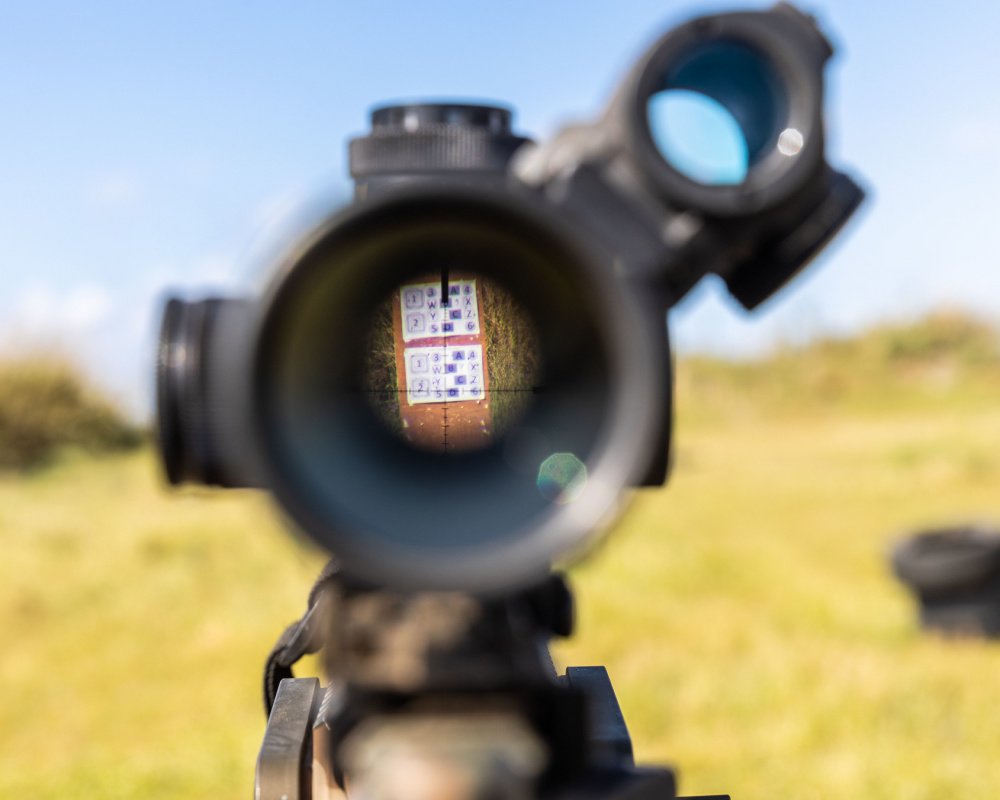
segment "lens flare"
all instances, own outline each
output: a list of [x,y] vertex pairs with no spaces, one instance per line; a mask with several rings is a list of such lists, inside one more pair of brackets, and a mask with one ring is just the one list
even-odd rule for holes
[[579,497],[586,485],[588,479],[586,465],[572,453],[555,453],[544,459],[539,468],[536,484],[542,495],[559,504],[569,504]]

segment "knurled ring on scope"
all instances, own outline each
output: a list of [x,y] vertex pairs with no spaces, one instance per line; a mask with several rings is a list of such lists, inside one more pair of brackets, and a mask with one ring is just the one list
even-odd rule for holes
[[500,136],[487,130],[473,130],[446,124],[433,124],[414,132],[384,132],[352,140],[349,147],[350,173],[354,179],[383,174],[394,175],[410,172],[466,170],[478,170],[503,171],[510,159],[512,154],[528,140],[514,135]]
[[381,175],[395,175],[426,172],[473,171],[503,172],[513,153],[529,139],[511,133],[511,111],[505,107],[447,103],[422,103],[384,106],[373,110],[371,116],[371,133],[350,141],[349,164],[351,174],[355,179]]

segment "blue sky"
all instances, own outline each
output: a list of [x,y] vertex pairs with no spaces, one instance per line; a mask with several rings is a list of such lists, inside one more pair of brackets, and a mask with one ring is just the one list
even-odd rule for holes
[[[275,3],[256,0],[137,2],[6,1],[0,14],[0,340],[19,345],[55,343],[84,359],[133,409],[146,407],[157,298],[164,286],[238,288],[276,244],[283,219],[306,202],[348,196],[344,138],[364,130],[369,107],[384,100],[451,97],[502,101],[517,107],[517,128],[541,138],[565,121],[597,114],[634,56],[669,23],[728,5],[641,0],[508,0],[505,4],[452,0]],[[945,305],[962,305],[1000,317],[1000,258],[995,241],[1000,211],[1000,4],[958,0],[952,4],[841,0],[807,3],[841,49],[829,72],[831,158],[861,174],[873,194],[864,214],[808,274],[753,316],[745,315],[709,284],[674,314],[673,326],[679,348],[747,354],[769,346]]]

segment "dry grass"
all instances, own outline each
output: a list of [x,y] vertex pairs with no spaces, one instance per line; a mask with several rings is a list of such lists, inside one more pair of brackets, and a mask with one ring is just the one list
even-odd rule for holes
[[[996,359],[966,360],[952,343],[951,354],[909,354],[903,361],[865,356],[786,354],[766,365],[681,364],[676,470],[668,490],[642,492],[608,544],[573,572],[581,609],[578,636],[556,649],[563,663],[605,663],[611,671],[641,760],[678,764],[685,793],[727,791],[739,799],[844,797],[915,800],[989,796],[1000,784],[1000,645],[920,636],[909,600],[889,576],[883,557],[891,537],[915,524],[973,517],[1000,520],[1000,411]],[[258,685],[261,661],[284,624],[298,615],[321,557],[290,542],[255,494],[163,491],[149,452],[97,460],[78,457],[26,478],[0,478],[0,620],[6,643],[0,654],[0,795],[37,798],[244,798],[250,795],[254,759],[263,727]],[[813,374],[839,375],[838,393],[827,395]],[[932,377],[931,363],[960,377],[944,382]],[[785,395],[770,388],[772,378],[798,395]]]
[[501,436],[520,418],[532,401],[531,391],[535,386],[541,369],[540,358],[541,347],[532,321],[511,293],[494,281],[482,280],[480,291],[482,302],[483,335],[488,365],[490,389],[490,405],[495,436]]
[[1000,686],[993,678],[1000,663],[1000,645],[969,641],[943,641],[918,634],[910,601],[891,578],[884,559],[891,539],[916,524],[960,518],[1000,519],[1000,409],[958,417],[943,412],[868,419],[835,416],[680,428],[678,462],[672,486],[663,493],[644,492],[602,553],[576,572],[581,608],[580,636],[558,650],[565,663],[609,663],[642,759],[680,765],[685,792],[731,791],[737,798],[797,797],[938,798],[987,795],[1000,784]]
[[0,708],[0,795],[38,798],[234,798],[251,796],[253,759],[264,726],[259,675],[263,659],[281,628],[301,613],[307,589],[322,559],[297,549],[265,510],[265,499],[243,493],[165,492],[149,451],[128,456],[70,460],[45,473],[19,479],[0,479],[0,535],[4,546],[0,572],[0,623],[6,643],[0,656],[0,683],[5,689]]

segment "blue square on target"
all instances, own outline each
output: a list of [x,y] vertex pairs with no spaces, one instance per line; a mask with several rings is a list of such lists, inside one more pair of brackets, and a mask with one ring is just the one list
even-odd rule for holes
[[461,291],[461,286],[456,284],[452,284],[449,288],[449,296],[455,296],[460,295]]
[[453,363],[451,363],[446,365],[446,373],[455,373],[457,370],[457,365]]
[[454,328],[453,323],[447,322],[442,324],[443,332],[448,333],[453,332]]
[[455,309],[450,311],[450,318],[454,320],[460,320],[462,317],[462,313],[461,309]]
[[455,388],[448,389],[448,397],[455,398],[459,397],[459,389]]
[[467,376],[463,375],[456,375],[454,380],[456,385],[465,385],[467,381]]
[[453,351],[452,356],[453,361],[463,361],[465,356],[464,352],[459,350],[460,351]]

